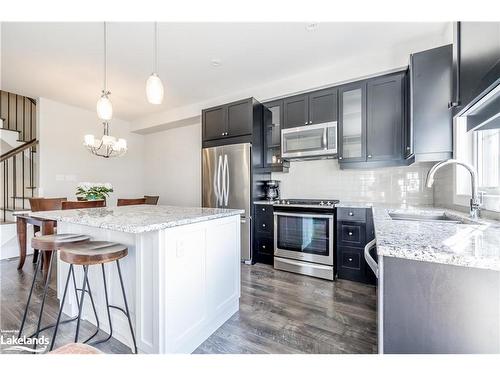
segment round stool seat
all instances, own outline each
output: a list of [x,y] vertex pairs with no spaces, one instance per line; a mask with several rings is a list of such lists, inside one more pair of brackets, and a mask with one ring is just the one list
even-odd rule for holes
[[60,247],[60,259],[67,263],[77,265],[89,265],[102,264],[118,260],[128,255],[128,249],[125,245],[113,242],[103,241],[87,241],[89,242],[75,243],[70,243]]
[[46,251],[50,251],[57,250],[63,245],[74,243],[80,243],[85,242],[90,240],[90,236],[78,234],[71,234],[64,233],[60,234],[55,234],[39,236],[32,239],[31,244],[32,248],[39,250]]

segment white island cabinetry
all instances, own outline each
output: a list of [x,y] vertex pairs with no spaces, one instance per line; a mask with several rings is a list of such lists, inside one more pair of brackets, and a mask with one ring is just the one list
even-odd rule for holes
[[[129,255],[120,261],[139,353],[191,353],[239,309],[240,281],[240,210],[185,208],[162,206],[130,206],[124,207],[44,212],[42,216],[58,220],[58,233],[86,233],[94,240],[104,240],[127,244]],[[89,279],[102,329],[109,333],[101,266],[89,266]],[[123,306],[116,264],[110,263],[105,266],[110,304]],[[113,328],[113,336],[127,345],[133,347],[126,318],[121,312],[111,309]],[[61,300],[68,269],[68,264],[58,260],[58,296]],[[77,307],[73,291],[69,289],[64,311],[69,315],[76,316]],[[88,298],[82,317],[96,325]],[[83,285],[83,267],[77,267],[77,286]]]

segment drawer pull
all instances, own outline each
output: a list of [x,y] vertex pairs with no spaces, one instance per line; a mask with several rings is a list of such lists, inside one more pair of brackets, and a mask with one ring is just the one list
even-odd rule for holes
[[349,262],[352,262],[353,259],[352,258],[348,258]]
[[265,249],[267,247],[264,245],[262,245],[262,248]]
[[265,211],[267,209],[263,208],[262,207],[262,211]]
[[355,214],[353,212],[349,212],[348,214],[349,216],[353,216]]
[[266,224],[262,224],[262,227],[266,227]]
[[349,232],[348,235],[351,236],[354,234],[351,232]]

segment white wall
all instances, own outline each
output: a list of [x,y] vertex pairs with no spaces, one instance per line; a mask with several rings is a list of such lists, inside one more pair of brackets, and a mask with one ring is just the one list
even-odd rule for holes
[[143,136],[135,134],[130,132],[130,124],[124,121],[113,119],[110,124],[110,131],[111,135],[125,138],[128,143],[128,151],[123,157],[106,159],[92,155],[83,147],[83,139],[85,134],[102,135],[102,126],[94,112],[71,106],[43,98],[39,98],[37,107],[38,115],[38,132],[40,141],[38,154],[40,166],[39,175],[39,196],[50,197],[67,197],[71,200],[75,199],[76,185],[80,182],[110,182],[114,187],[115,192],[110,195],[107,205],[115,205],[117,197],[123,198],[132,197],[142,197],[144,193],[144,174],[143,170],[144,148]]
[[416,205],[433,205],[433,190],[425,187],[425,179],[428,171],[432,165],[428,163],[415,164],[408,167],[379,168],[370,170],[340,170],[337,160],[331,159],[329,160],[305,161],[291,162],[289,173],[272,173],[272,178],[281,181],[281,197],[286,198],[337,199],[344,201],[367,202],[378,202]]
[[145,136],[144,160],[145,170],[145,194],[160,195],[160,204],[183,206],[201,206],[201,124],[194,125],[177,128]]

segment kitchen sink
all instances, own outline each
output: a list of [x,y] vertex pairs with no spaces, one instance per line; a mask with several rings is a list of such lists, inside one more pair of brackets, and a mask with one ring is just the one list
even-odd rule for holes
[[466,220],[458,217],[450,216],[445,213],[439,214],[421,214],[399,213],[389,213],[389,216],[394,220],[414,221],[437,222],[445,222],[449,223],[462,224],[466,223]]

